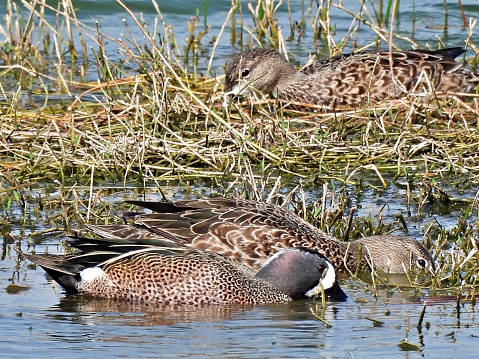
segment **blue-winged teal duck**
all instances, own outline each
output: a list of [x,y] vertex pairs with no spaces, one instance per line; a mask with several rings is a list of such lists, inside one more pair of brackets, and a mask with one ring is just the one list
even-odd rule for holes
[[331,107],[342,105],[358,105],[377,102],[387,99],[396,99],[411,94],[458,92],[470,92],[479,82],[479,75],[462,68],[454,59],[466,51],[461,48],[451,48],[437,51],[415,50],[392,52],[374,52],[370,51],[341,55],[307,65],[299,71],[281,56],[275,49],[254,49],[245,51],[235,56],[227,68],[225,82],[225,92],[244,96],[254,89],[288,102]]
[[344,300],[346,296],[337,283],[334,267],[324,256],[317,252],[306,248],[293,248],[279,251],[266,261],[261,269],[256,273],[244,265],[232,259],[213,252],[205,252],[158,239],[153,247],[119,240],[113,241],[83,238],[71,239],[71,245],[81,250],[76,254],[58,255],[43,254],[37,255],[24,255],[30,260],[39,265],[70,294],[79,294],[102,298],[126,300],[154,304],[188,305],[243,303],[251,304],[264,303],[281,303],[305,297],[312,297],[321,293],[321,286],[329,299]]
[[349,242],[341,242],[308,223],[282,207],[247,200],[235,199],[214,198],[180,202],[153,202],[127,201],[132,204],[152,210],[157,213],[144,214],[128,213],[134,218],[132,224],[122,225],[90,225],[90,229],[99,236],[112,240],[119,239],[154,245],[157,238],[161,240],[166,239],[201,250],[219,253],[241,262],[254,270],[258,270],[270,256],[280,248],[288,248],[298,246],[311,248],[324,254],[334,265],[337,271],[345,273],[355,272],[359,265],[369,265],[375,269],[391,273],[403,273],[411,269],[425,269],[431,272],[435,270],[434,260],[424,246],[413,238],[395,235],[388,235],[368,237]]

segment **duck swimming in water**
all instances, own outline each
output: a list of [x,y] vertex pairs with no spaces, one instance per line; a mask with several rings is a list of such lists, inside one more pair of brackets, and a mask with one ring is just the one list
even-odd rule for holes
[[127,242],[155,245],[157,240],[166,240],[201,250],[219,253],[238,261],[254,270],[261,268],[268,259],[281,248],[306,247],[319,251],[333,264],[339,273],[355,272],[358,266],[368,266],[372,269],[389,273],[404,273],[412,269],[425,270],[431,272],[435,270],[434,259],[423,245],[413,238],[397,235],[382,235],[363,238],[349,242],[342,242],[313,226],[283,207],[249,200],[220,198],[210,198],[189,201],[161,202],[126,201],[130,203],[151,210],[155,213],[127,213],[132,219],[132,224],[91,225],[87,227],[100,237],[110,240],[120,239],[123,243]]
[[305,248],[292,248],[279,251],[268,259],[259,271],[255,272],[239,262],[219,254],[211,252],[206,252],[159,239],[152,246],[120,240],[98,240],[77,237],[70,239],[70,244],[80,250],[76,253],[63,255],[39,254],[23,254],[27,258],[40,266],[70,294],[78,294],[100,298],[124,300],[141,303],[175,305],[195,305],[240,303],[247,304],[282,303],[297,299],[320,295],[323,291],[327,298],[335,300],[345,300],[347,296],[339,286],[333,265],[319,252]]

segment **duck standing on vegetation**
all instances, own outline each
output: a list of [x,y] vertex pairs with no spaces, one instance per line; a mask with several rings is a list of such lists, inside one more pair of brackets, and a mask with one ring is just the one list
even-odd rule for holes
[[265,262],[262,268],[256,273],[237,261],[212,252],[205,252],[158,239],[153,246],[104,240],[99,241],[86,238],[75,238],[70,241],[73,246],[80,249],[79,253],[60,255],[41,254],[37,255],[24,255],[30,260],[39,265],[70,294],[79,294],[96,297],[157,304],[191,305],[242,303],[252,304],[263,303],[282,303],[301,298],[320,295],[322,289],[328,298],[342,301],[347,297],[339,286],[333,266],[324,256],[317,252],[306,248],[293,248],[279,251]]
[[311,63],[299,71],[274,49],[257,49],[247,50],[235,56],[227,68],[225,80],[225,92],[237,95],[247,95],[254,89],[285,101],[295,103],[297,107],[301,105],[318,105],[331,108],[337,106],[357,106],[381,101],[387,99],[398,99],[410,94],[421,94],[462,93],[471,91],[479,82],[479,75],[462,68],[454,59],[466,51],[460,47],[434,51],[424,50],[394,51],[375,52],[369,51],[339,55],[322,61]]
[[129,201],[127,202],[157,212],[147,214],[129,213],[133,218],[133,223],[124,225],[90,225],[89,229],[99,236],[111,241],[119,240],[123,243],[140,243],[154,246],[157,240],[163,241],[167,240],[204,251],[215,252],[239,261],[254,270],[258,270],[275,253],[281,248],[289,248],[298,246],[311,248],[320,252],[335,266],[336,271],[343,273],[355,272],[358,266],[368,266],[375,270],[390,273],[404,273],[412,269],[426,270],[432,273],[435,269],[434,260],[425,247],[413,238],[395,235],[387,235],[366,237],[350,242],[341,242],[308,223],[283,207],[248,200],[236,199],[213,198],[178,202],[155,202]]

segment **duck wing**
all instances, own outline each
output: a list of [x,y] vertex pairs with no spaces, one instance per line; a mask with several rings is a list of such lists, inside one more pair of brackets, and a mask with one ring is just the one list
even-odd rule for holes
[[[280,248],[299,246],[314,248],[332,259],[335,265],[343,267],[347,244],[340,242],[282,207],[247,200],[235,199],[213,198],[192,201],[170,202],[157,202],[127,201],[134,205],[149,209],[155,212],[150,214],[139,214],[133,217],[133,223],[126,225],[93,225],[88,228],[98,235],[110,239],[119,238],[142,244],[154,245],[157,239],[170,241],[202,250],[219,253],[239,261],[257,270],[268,258]],[[355,256],[351,261],[356,262]]]

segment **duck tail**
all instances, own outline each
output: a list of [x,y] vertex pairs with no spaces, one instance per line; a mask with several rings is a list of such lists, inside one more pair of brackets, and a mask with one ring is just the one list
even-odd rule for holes
[[69,294],[78,294],[77,286],[81,279],[79,274],[79,270],[72,270],[75,268],[67,268],[65,257],[69,257],[64,255],[36,254],[23,254],[27,259],[40,266]]
[[456,47],[452,48],[448,48],[437,50],[433,50],[429,53],[442,56],[448,58],[454,59],[466,52],[466,50],[462,47]]
[[[140,207],[145,208],[158,213],[171,213],[182,212],[186,210],[194,209],[186,202],[179,201],[175,202],[171,202],[161,201],[156,202],[135,200],[126,200],[125,203],[131,204]],[[139,214],[134,212],[125,212],[123,216],[127,217],[132,214]]]

